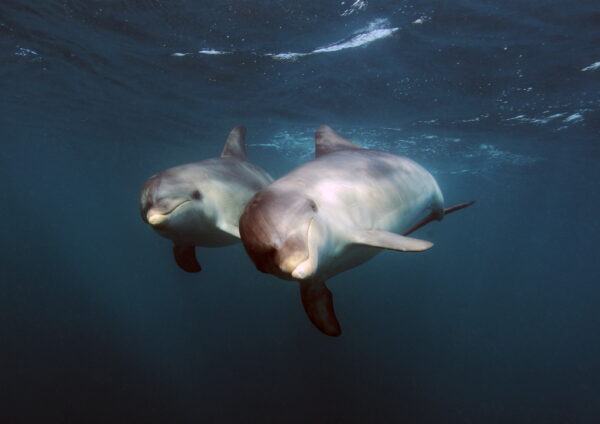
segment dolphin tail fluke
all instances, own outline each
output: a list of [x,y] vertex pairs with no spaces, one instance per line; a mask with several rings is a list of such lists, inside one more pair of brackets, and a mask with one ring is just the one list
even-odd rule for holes
[[415,231],[431,222],[437,220],[441,220],[445,216],[451,213],[462,209],[472,205],[476,201],[470,201],[451,206],[444,209],[442,213],[437,212],[433,212],[427,216],[404,233],[405,236],[410,234]]
[[333,299],[331,291],[327,288],[324,282],[320,281],[304,281],[300,283],[301,298],[304,308],[310,320],[320,331],[329,336],[335,337],[341,335],[341,328],[335,314],[333,303]]
[[187,272],[192,273],[196,273],[201,271],[201,267],[196,257],[195,252],[195,246],[191,245],[174,245],[173,250],[174,257],[177,264],[180,268]]

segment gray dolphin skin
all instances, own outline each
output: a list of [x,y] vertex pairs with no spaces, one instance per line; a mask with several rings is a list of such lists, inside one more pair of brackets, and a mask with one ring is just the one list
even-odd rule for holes
[[322,332],[330,336],[340,336],[341,329],[334,311],[332,294],[325,285],[327,279],[363,263],[385,249],[407,252],[419,252],[433,247],[431,242],[405,236],[433,220],[440,220],[447,214],[473,204],[469,202],[444,209],[442,194],[433,176],[421,166],[409,159],[385,152],[365,149],[339,136],[328,125],[317,129],[315,140],[316,158],[300,166],[257,193],[247,205],[240,218],[239,227],[245,249],[259,271],[272,274],[282,279],[299,282],[302,302],[309,319]]
[[230,245],[240,241],[238,225],[240,215],[247,203],[256,192],[272,182],[272,178],[260,168],[246,161],[245,138],[246,129],[242,126],[237,126],[230,132],[220,157],[170,168],[149,178],[141,190],[140,209],[142,219],[159,235],[173,241],[173,253],[177,264],[186,272],[199,272],[201,267],[196,257],[195,246],[216,247]]

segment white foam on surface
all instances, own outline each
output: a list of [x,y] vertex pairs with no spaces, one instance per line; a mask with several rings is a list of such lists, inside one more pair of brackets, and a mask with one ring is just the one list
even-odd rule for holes
[[569,116],[562,121],[566,123],[573,122],[579,122],[583,120],[584,118],[582,114],[578,112]]
[[316,49],[311,52],[313,54],[333,52],[339,51],[345,49],[363,46],[371,43],[374,41],[388,37],[398,30],[400,28],[386,28],[384,29],[375,29],[369,32],[360,34],[347,41]]
[[593,71],[599,69],[600,69],[600,61],[599,61],[581,69],[581,71]]
[[13,53],[17,56],[24,56],[22,57],[31,56],[37,56],[38,54],[36,51],[26,48],[19,47],[15,53]]
[[[348,16],[356,12],[366,9],[366,8],[368,4],[366,0],[355,0],[351,6],[343,12],[342,11],[341,16]],[[345,5],[345,1],[340,4]]]
[[231,52],[222,51],[211,49],[205,49],[197,51],[200,54],[213,55],[217,55],[230,54]]
[[[198,54],[209,55],[221,55],[232,54],[233,52],[222,51],[211,49],[205,49],[197,51]],[[176,52],[171,54],[171,56],[176,57],[184,57],[189,55],[193,55],[195,53],[189,52]]]
[[[401,28],[395,27],[390,27],[388,19],[375,19],[365,27],[355,32],[349,39],[336,42],[326,46],[317,48],[307,52],[299,52],[265,53],[261,56],[270,57],[276,60],[287,61],[294,61],[299,58],[311,55],[336,52],[342,50],[364,46],[378,40],[386,38],[390,36]],[[212,55],[218,55],[231,54],[235,52],[222,51],[213,49],[198,50],[197,54]],[[193,53],[186,53],[176,52],[170,56],[179,57],[186,56]]]
[[553,121],[566,115],[564,111],[563,113],[557,113],[550,115],[546,116],[534,117],[529,117],[525,115],[521,114],[510,118],[507,118],[506,121],[515,121],[521,123],[530,123],[534,124],[541,125],[547,124]]
[[269,54],[271,53],[265,54],[265,56],[269,56],[275,59],[285,61],[293,61],[300,57],[306,56],[307,55],[312,53],[298,53],[288,52],[290,53]]
[[279,60],[283,60],[294,61],[301,57],[318,54],[337,52],[337,51],[364,46],[381,39],[387,38],[400,29],[397,27],[390,28],[388,19],[376,19],[360,30],[356,31],[352,37],[346,40],[337,42],[326,46],[317,48],[307,52],[293,52],[279,53],[275,54],[271,53],[264,55]]
[[420,25],[425,23],[429,21],[431,18],[427,16],[421,16],[413,21],[412,24],[416,25]]

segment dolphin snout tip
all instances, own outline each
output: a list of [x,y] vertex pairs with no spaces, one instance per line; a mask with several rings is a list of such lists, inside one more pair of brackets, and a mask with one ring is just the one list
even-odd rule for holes
[[309,279],[313,276],[315,271],[315,266],[310,259],[303,262],[294,269],[290,274],[294,279],[299,280],[305,280]]
[[305,255],[300,252],[296,252],[283,260],[279,261],[278,265],[281,271],[287,274],[289,274],[297,278],[294,274],[299,267],[306,259]]
[[283,263],[278,264],[279,268],[283,273],[292,275],[293,272],[296,268],[297,264],[293,262],[288,261],[284,261]]
[[165,223],[168,218],[168,215],[163,214],[156,212],[152,212],[148,213],[147,218],[149,224],[154,227],[160,226],[161,224]]

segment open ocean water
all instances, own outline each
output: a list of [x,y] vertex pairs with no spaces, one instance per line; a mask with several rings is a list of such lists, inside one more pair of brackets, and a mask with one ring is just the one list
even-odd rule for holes
[[[600,189],[600,6],[597,1],[440,1],[72,0],[0,0],[0,221],[2,226],[0,265],[0,423],[600,423]],[[476,204],[414,234],[436,243],[432,250],[418,254],[386,253],[329,281],[344,334],[335,340],[319,333],[306,319],[296,285],[256,271],[241,245],[197,251],[204,270],[195,276],[182,272],[172,261],[170,242],[157,236],[141,221],[138,210],[139,189],[150,175],[169,167],[219,155],[228,131],[236,124],[246,125],[249,158],[276,178],[312,157],[314,129],[325,123],[356,143],[412,157],[435,175],[449,205],[474,199]]]

